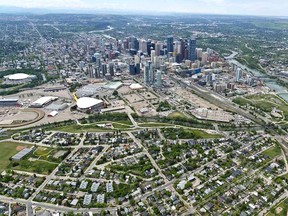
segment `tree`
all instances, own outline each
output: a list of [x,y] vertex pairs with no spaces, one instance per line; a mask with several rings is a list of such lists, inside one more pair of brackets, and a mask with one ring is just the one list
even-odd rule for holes
[[116,97],[119,95],[119,94],[117,90],[113,90],[115,91],[111,94]]

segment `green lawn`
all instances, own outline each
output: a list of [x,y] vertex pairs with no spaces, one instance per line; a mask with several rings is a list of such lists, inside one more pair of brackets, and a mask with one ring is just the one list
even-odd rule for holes
[[[280,203],[272,208],[271,209],[267,215],[268,216],[287,216],[288,210],[288,198],[287,198]],[[278,214],[277,212],[278,209]]]
[[269,156],[270,159],[272,159],[281,154],[281,146],[280,148],[279,144],[276,144],[275,146],[268,149],[263,152],[263,154]]
[[184,114],[178,111],[176,111],[171,113],[167,116],[169,117],[174,118],[187,118]]
[[249,101],[246,99],[242,97],[238,97],[234,99],[233,98],[233,102],[241,106],[245,106],[247,104],[251,104],[250,101]]
[[287,103],[282,100],[282,99],[275,95],[269,94],[262,94],[260,95],[250,95],[243,97],[238,97],[233,100],[234,103],[236,103],[241,106],[250,105],[261,110],[265,112],[270,113],[274,107],[275,107],[283,112],[286,120],[288,120],[288,107]]
[[125,124],[113,123],[112,124],[115,129],[127,129],[131,128],[130,125]]
[[220,138],[223,136],[219,134],[211,134],[206,132],[206,131],[194,129],[175,128],[164,128],[166,129],[162,129],[162,134],[168,139],[178,139],[176,138],[183,139],[205,139],[216,138]]
[[99,132],[112,131],[112,129],[106,128],[96,127],[98,126],[92,125],[88,125],[82,126],[74,124],[72,125],[63,126],[59,127],[53,128],[53,130],[61,131],[71,133],[75,133],[88,132]]
[[59,150],[57,150],[53,148],[42,147],[38,147],[33,153],[33,157],[37,159],[42,160],[49,162],[55,163],[60,162],[59,159],[54,158],[53,155]]
[[222,135],[218,134],[214,134],[208,133],[204,131],[200,130],[192,130],[192,131],[196,136],[201,137],[204,139],[213,138],[219,138],[223,137]]
[[5,141],[0,143],[0,171],[2,171],[6,169],[10,163],[10,162],[9,158],[16,154],[18,151],[16,149],[17,146],[26,146],[30,147],[31,145],[23,143],[12,142],[8,141]]
[[[112,124],[110,123],[122,124],[126,125],[131,126],[133,125],[131,121],[119,121],[115,122],[111,121],[102,121],[98,122],[94,122],[90,124],[89,125],[93,126],[94,124],[94,126],[100,124]],[[87,124],[86,126],[88,126]]]
[[59,164],[51,162],[38,160],[32,161],[27,160],[29,159],[23,159],[23,160],[11,162],[12,163],[8,167],[14,170],[18,170],[20,171],[31,172],[41,174],[46,174],[46,175],[52,172],[58,165]]
[[130,120],[128,121],[118,121],[114,123],[117,123],[124,124],[132,126],[133,125],[131,121]]
[[288,182],[288,173],[282,176],[281,177],[286,179]]
[[50,148],[42,147],[38,147],[34,153],[33,154],[37,157],[41,157],[46,156],[53,150]]
[[152,122],[150,123],[139,123],[138,126],[143,127],[161,127],[174,126],[172,124],[164,123],[160,123]]

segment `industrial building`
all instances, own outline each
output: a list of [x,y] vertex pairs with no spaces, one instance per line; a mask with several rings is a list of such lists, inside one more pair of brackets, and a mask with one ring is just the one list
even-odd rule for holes
[[49,113],[48,116],[49,117],[54,117],[59,114],[58,113],[57,111],[53,111]]
[[45,106],[58,99],[58,97],[46,96],[44,97],[42,97],[33,102],[30,106],[31,107],[36,108],[40,108]]
[[0,99],[0,107],[16,107],[21,105],[18,103],[18,99]]
[[34,147],[30,148],[25,148],[13,156],[12,157],[11,159],[14,160],[20,160],[24,157],[30,153],[34,150]]
[[45,108],[46,110],[50,110],[61,111],[66,109],[69,105],[68,103],[54,102],[56,103],[52,103],[50,104],[46,107]]
[[77,100],[77,109],[80,111],[97,111],[101,110],[104,106],[104,102],[101,100],[93,98],[87,97],[82,97]]
[[119,81],[117,82],[110,82],[106,83],[104,87],[108,89],[115,90],[119,89],[122,85],[123,87],[123,83]]
[[104,84],[102,83],[98,84],[93,84],[87,85],[81,88],[76,91],[76,96],[79,97],[88,97],[93,95],[99,92],[100,92],[101,89],[103,89]]

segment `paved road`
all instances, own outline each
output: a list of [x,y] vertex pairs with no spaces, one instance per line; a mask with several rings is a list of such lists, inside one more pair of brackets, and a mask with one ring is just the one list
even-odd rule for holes
[[[55,178],[56,174],[57,173],[59,168],[62,164],[64,162],[61,162],[52,172],[51,174],[47,176],[45,180],[36,190],[29,199],[29,201],[32,201],[36,196],[47,184],[51,179]],[[84,139],[85,141],[86,134],[84,134],[81,140],[79,145],[74,148],[72,152],[65,158],[69,158],[72,157],[82,146],[83,148]]]
[[144,152],[150,160],[153,166],[158,170],[159,176],[160,176],[164,179],[166,187],[167,187],[173,192],[177,195],[178,195],[180,200],[188,207],[191,212],[194,212],[194,208],[185,200],[182,197],[175,189],[172,185],[174,183],[169,184],[170,182],[167,178],[163,173],[161,169],[153,158],[148,151],[144,145],[142,145],[141,141],[136,138],[131,132],[127,132],[127,133],[136,143],[139,147],[143,149]]
[[[4,202],[11,203],[20,203],[31,206],[40,207],[45,209],[54,210],[52,211],[67,212],[82,213],[86,213],[90,212],[95,213],[99,213],[103,210],[100,208],[90,208],[92,209],[85,208],[81,208],[77,209],[68,207],[45,203],[39,203],[34,201],[19,199],[8,198],[3,196],[0,196],[0,200]],[[108,207],[104,209],[110,211],[112,215],[116,215],[115,214],[117,210],[117,207]]]
[[84,173],[85,174],[86,174],[91,171],[96,164],[97,162],[103,155],[108,149],[110,146],[108,145],[106,145],[102,151],[100,153],[94,160],[86,170]]

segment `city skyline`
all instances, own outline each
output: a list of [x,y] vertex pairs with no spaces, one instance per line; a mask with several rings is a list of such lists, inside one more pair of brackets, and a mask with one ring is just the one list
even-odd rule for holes
[[120,2],[116,0],[110,0],[103,2],[96,0],[64,0],[60,2],[56,0],[43,0],[39,1],[33,0],[16,0],[6,1],[0,0],[0,7],[15,7],[27,9],[37,9],[35,8],[45,9],[49,12],[57,11],[58,12],[87,12],[91,13],[99,11],[128,12],[157,13],[155,12],[172,13],[211,14],[244,15],[269,16],[287,16],[288,2],[284,2],[279,0],[271,1],[266,0],[262,1],[258,0],[252,1],[245,0],[243,1],[237,0],[233,1],[229,0],[197,0],[193,1],[183,0],[178,1],[166,0],[160,0],[154,3],[152,0],[140,1],[124,0]]

